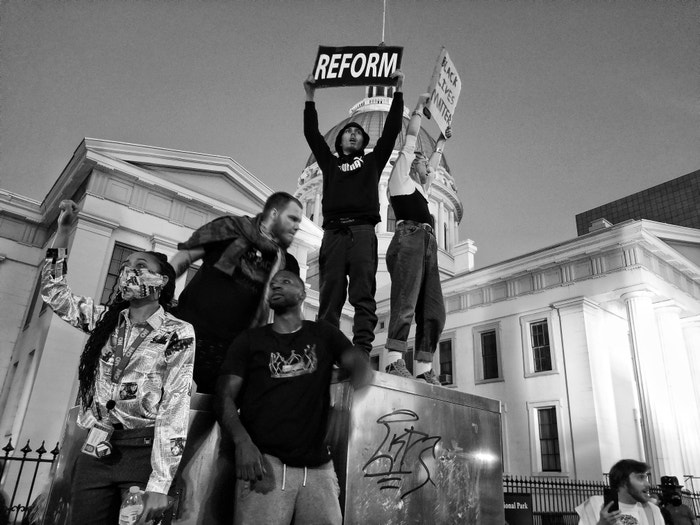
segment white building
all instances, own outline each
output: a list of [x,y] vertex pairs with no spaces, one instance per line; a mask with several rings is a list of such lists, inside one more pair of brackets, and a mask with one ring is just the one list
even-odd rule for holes
[[[644,458],[654,466],[655,475],[700,475],[699,423],[700,379],[700,230],[646,221],[632,221],[611,227],[603,227],[575,239],[481,269],[474,269],[475,243],[459,240],[457,227],[463,212],[448,164],[444,159],[429,199],[436,226],[448,321],[434,362],[446,386],[502,401],[503,410],[503,460],[506,473],[599,479],[619,457]],[[85,139],[42,203],[0,191],[0,287],[3,324],[0,328],[0,440],[58,441],[66,410],[75,401],[78,358],[86,337],[43,309],[37,296],[38,269],[55,226],[58,202],[66,197],[79,201],[82,210],[70,245],[69,280],[76,292],[101,298],[111,287],[118,263],[129,249],[154,249],[169,254],[198,226],[222,214],[256,214],[271,190],[230,158],[98,140]],[[320,245],[320,175],[312,157],[301,175],[296,195],[303,201],[306,217],[292,250],[311,286],[305,315],[312,319],[317,311],[317,252]],[[384,260],[393,224],[385,193],[390,164],[379,182],[383,221],[377,226],[380,256],[377,294],[379,322],[373,355],[374,366],[382,370],[389,309],[389,280]],[[350,111],[376,141],[390,100],[373,92]],[[429,156],[435,141],[423,131],[417,143]],[[346,308],[341,327],[349,334],[352,309]],[[332,142],[341,123],[326,135]],[[395,156],[405,139],[397,140]]]

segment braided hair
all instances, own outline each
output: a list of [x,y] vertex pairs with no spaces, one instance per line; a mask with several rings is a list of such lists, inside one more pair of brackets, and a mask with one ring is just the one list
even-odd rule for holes
[[[129,306],[130,302],[123,299],[119,290],[118,291],[118,279],[113,288],[105,310],[95,325],[81,354],[78,374],[79,382],[79,397],[83,410],[87,411],[93,401],[95,388],[94,387],[102,350],[112,333],[118,325],[120,313]],[[143,252],[156,258],[160,266],[160,274],[168,277],[168,281],[163,288],[158,299],[159,304],[168,312],[174,297],[176,276],[175,271],[169,263],[165,254],[158,252],[148,251]]]

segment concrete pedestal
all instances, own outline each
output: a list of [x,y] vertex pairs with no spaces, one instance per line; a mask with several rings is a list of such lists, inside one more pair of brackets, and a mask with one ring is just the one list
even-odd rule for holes
[[[328,436],[341,488],[341,502],[346,524],[406,525],[411,524],[504,524],[500,439],[500,404],[495,401],[386,374],[375,374],[372,384],[355,393],[347,382],[335,382],[331,387],[331,413]],[[188,440],[174,489],[177,499],[173,512],[161,523],[179,525],[232,525],[234,478],[233,450],[223,442],[211,408],[211,396],[197,394],[193,395]],[[76,408],[70,412],[46,513],[48,523],[60,525],[67,523],[69,491],[74,463],[85,435],[75,426]]]

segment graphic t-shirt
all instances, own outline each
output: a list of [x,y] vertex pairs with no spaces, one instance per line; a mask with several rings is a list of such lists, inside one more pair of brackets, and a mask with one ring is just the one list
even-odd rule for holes
[[[648,514],[644,507],[641,503],[631,504],[627,504],[620,502],[619,506],[621,514],[616,522],[620,525],[664,525],[664,520],[658,507],[652,503],[647,503],[646,506],[649,510],[653,520],[651,523],[648,519]],[[575,509],[580,517],[579,525],[596,525],[600,518],[600,511],[603,505],[604,500],[602,495],[597,495],[591,497]]]
[[326,322],[304,321],[300,330],[285,335],[273,331],[272,325],[244,331],[230,346],[221,374],[237,375],[245,380],[237,401],[242,422],[254,443],[260,451],[274,456],[290,466],[317,466],[329,461],[330,455],[324,443],[330,402],[329,389],[333,365],[338,361],[342,352],[353,346],[342,332]]
[[[176,316],[193,324],[197,333],[197,338],[229,343],[244,329],[248,327],[256,313],[258,305],[262,297],[264,284],[251,280],[238,268],[231,277],[214,266],[228,246],[229,241],[220,241],[204,245],[205,253],[201,267],[180,295],[177,307],[174,312]],[[254,246],[243,256],[247,265],[269,271],[274,265],[274,256],[261,253]],[[296,260],[291,254],[286,254],[285,268],[298,274],[300,269]]]

